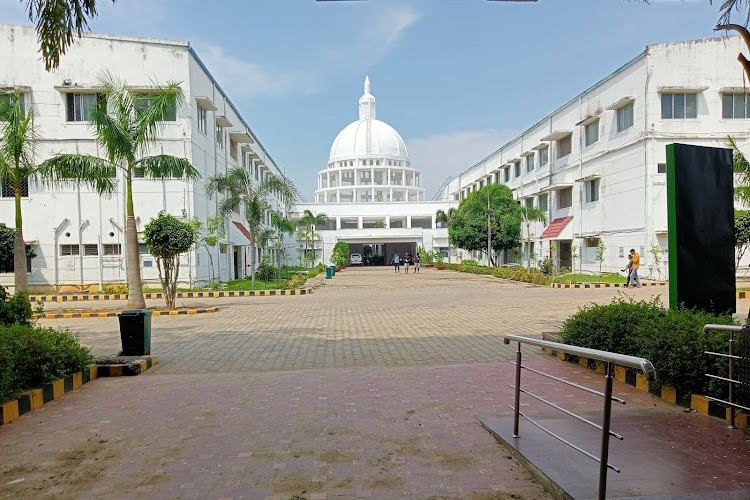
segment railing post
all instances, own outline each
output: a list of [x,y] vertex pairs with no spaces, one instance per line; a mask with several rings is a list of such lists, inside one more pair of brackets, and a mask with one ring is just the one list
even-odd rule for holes
[[517,438],[519,435],[519,424],[520,402],[520,393],[521,363],[522,359],[521,350],[521,344],[519,341],[516,356],[515,390],[514,401],[514,427],[513,436]]
[[606,495],[607,476],[608,468],[608,456],[611,416],[611,403],[613,387],[613,362],[607,362],[606,366],[603,419],[602,426],[602,435],[600,461],[599,486],[598,499],[604,500]]
[[[734,353],[733,347],[734,341],[733,334],[735,333],[730,331],[729,347],[728,352],[730,356],[728,370],[728,378],[734,381],[734,360],[732,357]],[[734,396],[734,385],[736,384],[730,382],[728,389],[728,399],[731,405],[735,403]],[[730,421],[729,428],[736,428],[735,423],[735,407],[730,405],[729,407],[730,411]],[[743,326],[742,330],[743,332],[747,331],[748,326]]]

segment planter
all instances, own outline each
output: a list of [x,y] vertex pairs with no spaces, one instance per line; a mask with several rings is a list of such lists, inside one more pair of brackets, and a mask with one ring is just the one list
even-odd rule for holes
[[436,265],[436,268],[439,270],[445,270],[446,268],[446,266],[442,265]]

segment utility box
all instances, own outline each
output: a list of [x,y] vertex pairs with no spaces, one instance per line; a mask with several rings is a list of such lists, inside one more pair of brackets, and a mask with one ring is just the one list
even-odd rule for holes
[[121,355],[127,356],[150,355],[151,341],[151,322],[152,312],[148,309],[134,309],[130,310],[125,310],[119,314],[119,319],[122,347]]

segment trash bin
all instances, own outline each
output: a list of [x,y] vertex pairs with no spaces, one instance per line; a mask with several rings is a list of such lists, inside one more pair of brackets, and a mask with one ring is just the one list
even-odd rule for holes
[[329,266],[331,269],[332,275],[335,276],[336,272],[336,267],[334,264],[333,266]]
[[327,268],[326,266],[326,279],[330,279],[333,277],[334,271],[335,270],[332,266],[328,266]]
[[151,323],[152,311],[145,309],[134,309],[130,310],[125,310],[119,314],[119,319],[122,347],[121,355],[126,356],[149,355],[151,344]]

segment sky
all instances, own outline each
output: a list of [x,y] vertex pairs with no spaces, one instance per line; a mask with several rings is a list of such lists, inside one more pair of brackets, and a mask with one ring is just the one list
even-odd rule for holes
[[[648,44],[717,36],[713,29],[719,18],[717,0],[652,0],[648,3],[624,0],[540,0],[536,2],[498,2],[482,0],[378,0],[317,2],[313,0],[121,0],[98,0],[99,16],[89,24],[95,32],[187,40],[218,81],[276,163],[311,202],[318,172],[326,167],[332,141],[346,125],[356,120],[365,76],[369,76],[377,105],[377,118],[394,127],[404,139],[413,167],[421,171],[428,200],[448,177],[458,175],[639,54]],[[28,24],[24,8],[28,0],[0,0],[0,23]]]

